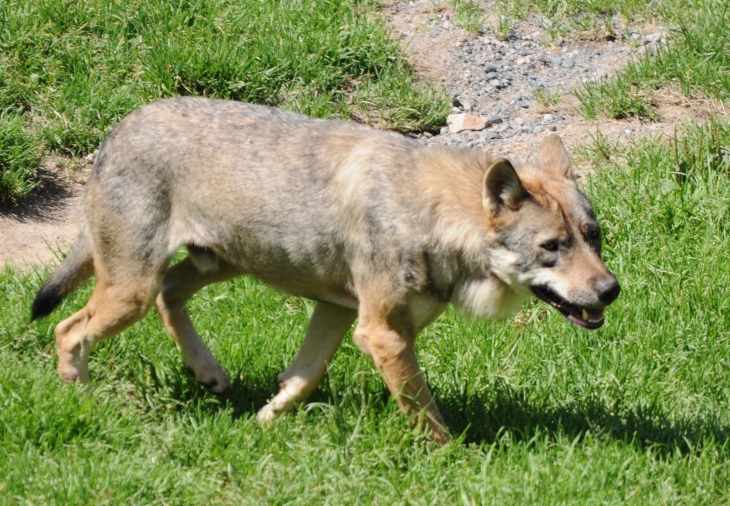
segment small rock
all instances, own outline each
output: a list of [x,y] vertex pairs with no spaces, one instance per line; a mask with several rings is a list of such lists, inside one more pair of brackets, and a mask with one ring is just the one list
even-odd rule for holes
[[498,124],[503,123],[503,119],[501,116],[495,115],[490,117],[489,116],[488,122],[489,120],[489,124]]
[[476,54],[474,58],[474,64],[478,66],[483,66],[485,63],[484,59],[482,55],[483,54]]
[[553,132],[557,131],[557,126],[555,125],[549,125],[547,128],[548,130]]
[[493,65],[494,64],[490,64],[485,66],[485,72],[495,72],[498,70],[497,66]]
[[626,128],[624,132],[625,132],[626,135],[633,135],[634,133],[634,129],[632,128]]
[[438,26],[434,26],[429,30],[429,34],[431,37],[435,37],[439,35],[440,34],[440,30]]
[[442,127],[440,130],[440,135],[444,135],[449,133],[449,128],[447,127]]
[[495,87],[496,88],[501,88],[501,82],[497,79],[493,79],[489,81],[489,84]]
[[526,124],[526,120],[520,117],[516,117],[515,119],[514,117],[513,123],[517,125],[517,126],[521,126],[525,124]]
[[495,72],[488,72],[485,77],[489,80],[496,79],[498,78],[498,74]]
[[489,123],[489,119],[484,117],[478,117],[465,113],[460,114],[452,114],[447,117],[447,124],[451,133],[457,133],[466,130],[483,130]]
[[539,126],[537,126],[533,128],[532,131],[533,134],[538,134],[544,131],[543,127]]
[[544,120],[542,121],[549,122],[554,121],[555,117],[551,114],[545,114],[542,119]]
[[575,64],[575,63],[574,59],[570,58],[564,58],[561,63],[564,68],[573,68]]

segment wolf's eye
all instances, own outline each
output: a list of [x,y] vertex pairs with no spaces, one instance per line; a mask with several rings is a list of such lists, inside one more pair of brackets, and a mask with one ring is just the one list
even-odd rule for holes
[[557,240],[550,240],[540,245],[545,250],[550,252],[554,252],[558,250],[559,249],[559,245]]
[[587,230],[586,235],[587,239],[591,242],[595,242],[599,240],[600,236],[600,229],[596,228],[591,228]]

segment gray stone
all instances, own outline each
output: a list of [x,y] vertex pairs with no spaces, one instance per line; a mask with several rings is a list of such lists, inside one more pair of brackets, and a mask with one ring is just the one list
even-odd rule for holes
[[564,68],[572,68],[575,66],[575,62],[574,59],[570,58],[563,58],[561,63]]
[[532,131],[533,134],[538,134],[544,131],[543,127],[539,126],[537,126],[533,128]]
[[489,64],[485,66],[485,71],[488,72],[495,72],[498,70],[497,66],[496,66],[492,64]]
[[489,124],[498,124],[503,123],[503,119],[501,116],[495,115],[490,117],[489,118]]
[[474,58],[474,64],[479,66],[483,66],[485,63],[483,56],[480,54],[476,54]]
[[543,121],[548,122],[554,121],[555,117],[551,114],[545,114],[543,117]]
[[429,30],[429,34],[431,37],[435,37],[439,35],[440,33],[440,29],[438,26],[434,26]]
[[495,72],[490,72],[486,74],[486,78],[489,80],[496,79],[498,78],[498,74]]

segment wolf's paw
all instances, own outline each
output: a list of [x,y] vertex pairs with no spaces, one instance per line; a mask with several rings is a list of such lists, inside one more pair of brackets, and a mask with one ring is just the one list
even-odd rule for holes
[[69,361],[60,359],[58,365],[57,370],[60,377],[65,383],[74,383],[78,381],[81,383],[89,383],[89,376],[87,368],[78,366]]
[[260,409],[257,414],[256,419],[259,424],[265,426],[270,424],[279,418],[283,414],[287,412],[279,407],[275,406],[273,401],[272,401]]
[[231,390],[231,384],[226,374],[218,364],[215,365],[218,367],[208,367],[203,369],[196,373],[192,366],[186,365],[186,370],[202,385],[211,393],[215,395],[223,395]]

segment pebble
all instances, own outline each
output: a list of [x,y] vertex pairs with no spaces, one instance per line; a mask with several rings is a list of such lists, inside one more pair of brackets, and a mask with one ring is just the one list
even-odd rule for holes
[[551,114],[545,114],[543,117],[543,121],[548,122],[554,121],[555,117]]
[[489,122],[488,118],[474,116],[470,114],[463,113],[461,114],[452,114],[447,117],[447,122],[450,133],[458,133],[467,130],[482,130],[487,127]]

